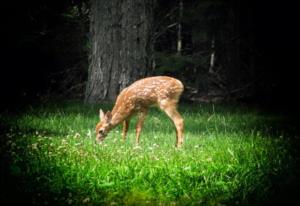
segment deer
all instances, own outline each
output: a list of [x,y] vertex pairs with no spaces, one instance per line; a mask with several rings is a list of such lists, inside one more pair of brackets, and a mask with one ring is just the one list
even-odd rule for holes
[[184,88],[183,84],[180,80],[166,76],[155,76],[141,79],[136,81],[127,87],[123,89],[117,97],[115,104],[111,112],[107,111],[105,114],[100,108],[99,113],[100,120],[96,125],[96,142],[102,143],[109,132],[119,124],[123,123],[122,136],[123,141],[126,142],[126,136],[129,126],[130,120],[133,115],[137,115],[136,132],[136,145],[139,145],[140,135],[145,118],[151,106],[156,106],[166,113],[166,114],[172,121],[175,127],[176,135],[176,147],[180,148],[183,144],[184,139],[183,135],[184,125],[184,121],[177,109],[177,105]]

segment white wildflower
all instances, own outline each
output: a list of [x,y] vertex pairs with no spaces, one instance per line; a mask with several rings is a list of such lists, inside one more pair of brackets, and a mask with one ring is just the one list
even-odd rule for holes
[[90,198],[88,197],[84,199],[83,199],[82,203],[84,203],[84,204],[89,202],[90,200]]
[[88,138],[92,138],[92,135],[91,130],[88,130],[87,135]]
[[132,149],[137,150],[143,149],[140,147],[142,146],[137,145]]
[[31,149],[36,150],[38,149],[38,143],[34,143],[31,145]]
[[79,133],[75,133],[74,138],[80,138],[81,135]]

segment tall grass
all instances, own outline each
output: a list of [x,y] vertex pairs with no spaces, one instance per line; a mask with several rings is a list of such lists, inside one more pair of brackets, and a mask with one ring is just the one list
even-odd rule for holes
[[29,108],[21,114],[12,116],[2,115],[0,120],[6,124],[5,141],[2,147],[9,159],[8,168],[9,172],[18,182],[19,190],[29,195],[32,204],[81,205],[117,205],[121,204],[130,205],[217,205],[225,204],[234,205],[245,205],[262,204],[271,196],[274,185],[279,184],[289,176],[294,159],[292,155],[290,142],[284,132],[273,127],[277,117],[270,115],[265,115],[251,109],[208,105],[196,106],[183,105],[179,109],[185,120],[185,143],[183,149],[175,149],[175,131],[171,122],[162,112],[153,108],[147,117],[141,136],[140,146],[134,144],[135,134],[134,127],[136,120],[132,120],[126,143],[121,141],[121,126],[114,129],[108,136],[103,144],[95,144],[94,124],[98,121],[98,110],[100,106],[109,109],[110,105],[96,105],[90,106],[77,103],[67,103],[55,105],[45,105],[38,108]]

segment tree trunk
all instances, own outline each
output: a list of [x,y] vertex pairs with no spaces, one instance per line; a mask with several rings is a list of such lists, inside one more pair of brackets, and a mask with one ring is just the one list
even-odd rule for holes
[[91,46],[90,57],[90,62],[88,76],[88,80],[85,95],[85,102],[92,103],[103,101],[113,101],[121,90],[137,79],[148,75],[148,68],[151,68],[151,56],[152,48],[150,40],[152,21],[153,0],[145,0],[141,1],[137,0],[91,0],[90,21]]
[[181,0],[179,2],[179,16],[178,21],[177,36],[177,54],[180,55],[181,55],[182,51],[182,24],[183,8],[183,1]]
[[211,41],[211,49],[210,62],[209,73],[212,73],[210,74],[214,73],[215,57],[215,38],[213,34],[213,37]]

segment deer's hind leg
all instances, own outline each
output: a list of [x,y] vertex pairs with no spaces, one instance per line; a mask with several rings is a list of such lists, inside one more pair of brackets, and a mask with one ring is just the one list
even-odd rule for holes
[[164,100],[160,102],[159,106],[167,115],[173,122],[176,129],[176,147],[179,148],[181,147],[184,141],[183,133],[184,127],[184,123],[183,119],[177,110],[177,101],[171,100]]

